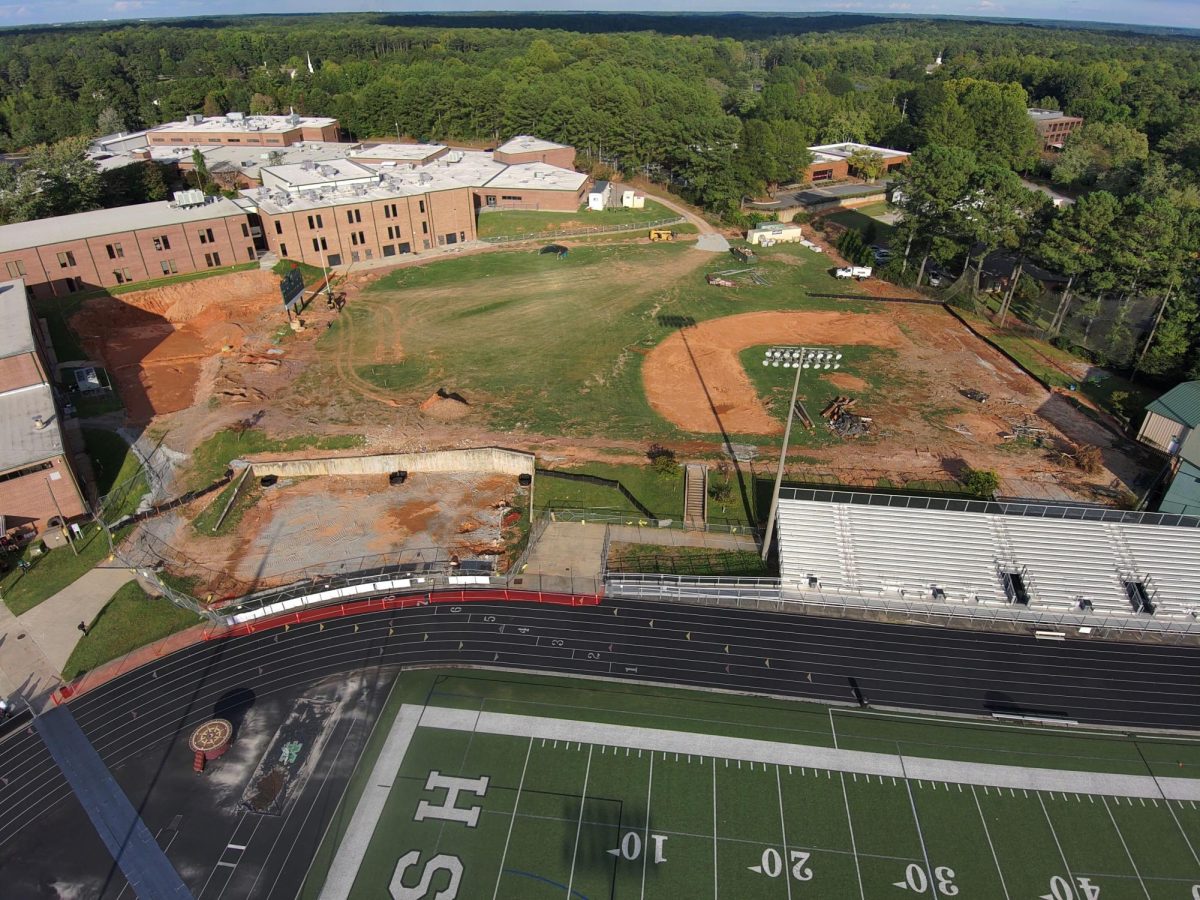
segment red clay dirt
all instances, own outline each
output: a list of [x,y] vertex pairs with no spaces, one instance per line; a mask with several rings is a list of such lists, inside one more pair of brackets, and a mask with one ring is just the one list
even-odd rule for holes
[[89,353],[102,361],[117,385],[130,421],[145,422],[154,416],[185,409],[194,403],[205,363],[220,356],[225,347],[235,352],[245,343],[248,324],[258,322],[268,312],[279,312],[278,278],[270,271],[254,270],[126,294],[89,299],[71,319],[71,326],[80,334]]
[[684,430],[701,433],[774,434],[782,431],[781,425],[764,407],[738,356],[743,349],[762,344],[864,344],[887,348],[899,348],[912,345],[895,323],[885,316],[823,311],[799,311],[795,312],[758,312],[713,319],[672,334],[647,355],[642,368],[644,389],[653,408],[666,419]]

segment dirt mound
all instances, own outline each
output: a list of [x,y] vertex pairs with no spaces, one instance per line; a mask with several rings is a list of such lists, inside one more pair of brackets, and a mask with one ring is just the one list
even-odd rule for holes
[[126,294],[88,299],[70,321],[90,355],[102,361],[114,378],[131,421],[144,422],[159,414],[178,411],[192,405],[207,362],[215,364],[224,349],[235,350],[244,345],[249,330],[264,323],[264,317],[276,312],[281,314],[276,275],[255,269]]
[[461,419],[470,413],[470,406],[462,396],[456,393],[441,389],[420,404],[420,410],[427,415],[439,420],[446,421]]
[[857,376],[851,374],[839,372],[820,376],[822,380],[827,382],[833,386],[842,390],[855,391],[864,391],[868,389],[869,385],[867,381]]

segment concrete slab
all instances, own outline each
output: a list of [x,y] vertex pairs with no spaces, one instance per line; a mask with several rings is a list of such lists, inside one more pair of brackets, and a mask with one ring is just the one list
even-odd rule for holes
[[19,617],[20,624],[36,642],[56,674],[61,672],[82,634],[77,628],[80,621],[91,624],[118,589],[135,578],[127,568],[101,566],[91,570],[59,592]]
[[531,551],[521,575],[542,575],[562,577],[570,579],[596,579],[600,577],[606,526],[602,524],[572,523],[550,523]]
[[730,245],[727,239],[723,235],[715,233],[701,233],[695,244],[695,249],[708,252],[719,253],[727,253],[730,249]]
[[43,652],[37,641],[3,603],[0,603],[0,696],[8,698],[22,698],[39,711],[48,703],[49,694],[60,684],[59,669],[54,667]]

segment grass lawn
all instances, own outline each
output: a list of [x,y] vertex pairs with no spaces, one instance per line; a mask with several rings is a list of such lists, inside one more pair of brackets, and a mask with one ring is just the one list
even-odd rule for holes
[[69,681],[133,650],[200,622],[200,617],[161,598],[150,598],[136,582],[130,582],[117,591],[90,625],[88,634],[82,637],[71,654],[63,670],[63,678]]
[[506,210],[482,212],[478,215],[477,232],[479,239],[545,234],[549,235],[561,230],[571,230],[592,227],[610,227],[652,222],[677,217],[675,212],[648,198],[643,209],[612,208],[601,211],[591,211],[584,205],[576,212],[565,212],[518,210]]
[[[261,498],[262,490],[257,481],[245,476],[251,482],[240,486],[240,479],[236,478],[226,487],[193,519],[192,524],[198,535],[205,536],[221,536],[235,531],[243,516]],[[214,527],[234,490],[240,488],[238,496],[218,528],[214,531]]]
[[823,216],[826,220],[838,223],[849,229],[864,232],[873,227],[875,231],[875,237],[870,243],[888,244],[895,230],[894,226],[880,220],[875,217],[888,212],[887,204],[880,202],[853,209],[849,209]]
[[614,542],[609,547],[608,568],[612,572],[654,574],[667,574],[707,576],[771,577],[771,573],[757,552],[751,551],[713,549],[698,547],[655,545]]
[[77,555],[67,546],[47,551],[39,556],[33,556],[28,547],[22,557],[32,565],[28,572],[22,572],[16,565],[16,560],[12,560],[12,568],[0,582],[0,591],[10,610],[16,615],[26,612],[75,581],[109,555],[109,543],[104,531],[99,525],[89,524],[83,527],[84,537],[76,543]]
[[420,401],[441,386],[460,393],[473,405],[475,419],[497,430],[551,434],[609,434],[647,441],[682,435],[649,407],[641,380],[641,358],[676,329],[680,319],[704,320],[757,310],[832,309],[856,312],[878,312],[878,305],[810,296],[855,291],[828,273],[827,259],[796,244],[763,249],[757,264],[770,283],[725,291],[706,285],[704,273],[739,267],[729,255],[700,253],[687,244],[597,244],[577,247],[562,261],[527,250],[487,253],[392,271],[370,286],[318,340],[326,361],[302,377],[301,389],[319,390],[332,378],[333,358],[339,353],[355,363],[356,373],[372,385]]
[[208,485],[222,476],[232,460],[248,454],[267,452],[286,452],[308,449],[335,450],[356,448],[362,446],[363,438],[359,435],[339,435],[325,436],[303,435],[280,439],[271,438],[254,428],[240,434],[228,428],[215,434],[204,441],[192,453],[192,466],[188,483],[194,490]]

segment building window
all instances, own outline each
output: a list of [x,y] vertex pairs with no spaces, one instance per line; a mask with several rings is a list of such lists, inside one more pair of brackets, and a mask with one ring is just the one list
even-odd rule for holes
[[212,228],[207,228],[199,232],[200,244],[206,244],[216,242]]
[[248,238],[250,236],[249,227],[247,223],[243,222],[241,226],[242,233],[244,238]]
[[287,251],[286,244],[281,243],[279,246],[280,255],[283,257],[287,257]]
[[247,251],[248,259],[252,261],[257,260],[257,254],[255,249],[252,245],[251,247],[247,247]]
[[177,273],[177,267],[175,261],[171,259],[161,261],[160,265],[164,275],[174,274]]
[[10,278],[16,278],[26,276],[26,267],[22,260],[7,262],[6,267]]
[[123,246],[119,243],[115,243],[106,245],[106,249],[109,259],[116,259],[124,257]]
[[117,284],[124,284],[133,280],[129,268],[113,270],[113,274]]
[[204,254],[207,267],[216,267],[221,265],[219,252],[213,252]]
[[312,239],[314,252],[319,252],[327,249],[327,239],[323,237]]
[[353,224],[361,223],[361,211],[357,209],[350,210],[347,210],[347,219],[348,223]]
[[465,242],[465,232],[460,230],[459,235],[459,240]]
[[425,200],[419,200],[419,212],[423,215],[426,211],[425,204]]
[[274,223],[275,235],[283,235],[283,230],[282,225],[280,220],[275,220]]
[[453,233],[449,233],[445,235],[445,243],[449,244],[453,244],[457,243],[458,239],[457,235]]
[[518,202],[522,200],[522,196],[518,195],[502,195],[501,200],[505,201],[509,201]]
[[341,265],[342,261],[340,254],[330,254],[328,257],[328,265],[332,267],[332,266],[336,266]]
[[153,244],[156,251],[170,250],[170,242],[168,236],[163,235],[153,239]]
[[426,238],[422,240],[423,245],[423,249],[428,250],[430,249],[430,241]]
[[351,256],[352,262],[356,263],[360,261],[360,257],[359,252],[356,250],[351,252]]
[[423,221],[422,224],[422,234],[428,234],[429,232],[428,223]]
[[229,143],[240,143],[242,139],[236,138],[231,137],[227,139],[228,144]]
[[351,236],[351,240],[352,246],[357,246],[359,242],[358,238],[358,234],[352,231]]
[[395,246],[391,244],[387,244],[382,247],[382,255],[385,257],[391,257],[396,255]]
[[491,207],[495,207],[497,204],[497,200],[496,195],[486,195],[485,200],[486,206]]
[[56,254],[61,268],[75,267],[76,261],[73,251],[63,251]]
[[407,242],[401,242],[398,247],[400,254],[406,254],[411,252],[411,245]]
[[72,278],[69,277],[63,281],[69,294],[83,290],[82,278],[78,276]]
[[317,214],[315,217],[316,225],[317,228],[323,228],[323,222],[321,214]]
[[373,250],[369,248],[365,250],[365,257],[369,260],[373,258]]

